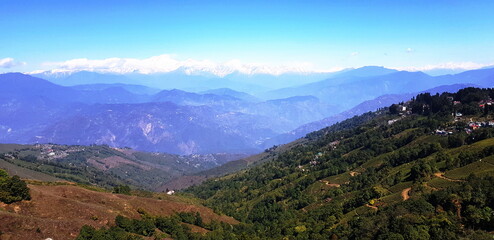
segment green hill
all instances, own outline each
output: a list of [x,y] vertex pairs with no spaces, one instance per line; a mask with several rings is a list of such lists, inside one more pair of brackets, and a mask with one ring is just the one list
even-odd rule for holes
[[352,118],[327,128],[307,135],[304,141],[278,154],[270,160],[242,171],[216,179],[209,180],[201,185],[189,188],[185,191],[204,200],[205,204],[220,213],[232,216],[243,223],[227,233],[239,239],[469,239],[492,239],[494,228],[494,148],[493,107],[494,89],[466,88],[454,94],[445,93],[441,95],[420,94],[409,102],[394,105],[379,111]]
[[[273,147],[261,154],[227,164],[222,167],[200,172],[196,167],[196,176],[220,176],[187,189],[174,198],[200,204],[213,209],[216,213],[232,217],[239,221],[203,223],[201,214],[176,212],[174,216],[165,217],[162,213],[150,214],[137,209],[141,216],[131,218],[116,216],[113,224],[99,225],[87,224],[81,230],[77,239],[141,239],[145,237],[184,239],[415,239],[492,239],[494,235],[494,110],[493,105],[494,89],[466,88],[454,94],[446,93],[440,95],[420,94],[411,100],[346,120],[324,129],[309,134],[304,138],[286,145]],[[194,156],[184,157],[163,154],[135,152],[129,149],[117,149],[106,146],[67,146],[46,144],[29,146],[17,145],[0,145],[4,165],[15,171],[41,178],[48,175],[87,184],[96,184],[107,187],[125,184],[160,186],[157,182],[177,176],[187,171],[193,174]],[[156,198],[150,209],[169,195],[149,195]],[[24,201],[18,204],[34,205]],[[30,184],[31,192],[37,188]],[[174,171],[166,171],[173,166]],[[127,199],[137,199],[134,195]]]
[[6,169],[9,173],[20,177],[42,181],[58,181],[65,180],[85,184],[97,185],[102,187],[109,188],[120,185],[128,185],[147,190],[156,190],[174,178],[195,173],[206,170],[242,156],[237,154],[217,154],[181,156],[172,154],[141,152],[126,148],[113,148],[106,145],[92,145],[88,146],[45,144],[26,145],[0,144],[0,168]]

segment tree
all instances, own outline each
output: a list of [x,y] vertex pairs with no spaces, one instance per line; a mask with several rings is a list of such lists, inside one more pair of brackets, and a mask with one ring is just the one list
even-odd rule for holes
[[492,224],[494,224],[494,212],[491,208],[487,207],[480,208],[473,205],[468,205],[465,212],[464,211],[464,215],[468,224],[472,226],[477,228],[492,229]]
[[195,225],[200,227],[204,227],[203,219],[202,218],[199,212],[196,212],[195,217]]
[[419,163],[413,166],[410,173],[410,176],[413,181],[420,181],[426,179],[426,180],[437,170],[435,166],[429,162],[420,159]]
[[463,145],[464,145],[465,141],[465,136],[464,136],[461,134],[456,134],[448,136],[448,144],[450,148],[454,148],[459,147]]
[[389,108],[390,113],[393,114],[398,114],[399,112],[399,108],[400,106],[396,104],[392,104]]
[[27,184],[23,181],[16,175],[12,177],[8,177],[5,171],[1,170],[0,173],[0,201],[8,204],[19,201],[24,200],[30,200],[31,198]]
[[131,188],[129,186],[125,185],[121,185],[114,187],[113,193],[129,195],[131,194]]
[[88,240],[92,239],[96,232],[96,229],[93,227],[88,225],[84,225],[81,229],[77,238],[75,239],[78,240]]

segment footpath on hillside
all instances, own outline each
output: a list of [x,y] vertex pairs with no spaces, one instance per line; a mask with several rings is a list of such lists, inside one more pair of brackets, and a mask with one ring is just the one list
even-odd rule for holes
[[440,172],[436,172],[438,173],[434,173],[434,177],[435,176],[442,179],[449,181],[456,182],[464,182],[464,180],[452,179],[445,176],[444,177],[444,173]]

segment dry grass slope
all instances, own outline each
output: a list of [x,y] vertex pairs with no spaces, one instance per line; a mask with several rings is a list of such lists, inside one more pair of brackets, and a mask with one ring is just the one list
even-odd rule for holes
[[91,225],[95,227],[110,226],[114,224],[114,219],[118,214],[132,218],[139,218],[138,209],[142,209],[152,215],[168,216],[178,212],[200,212],[205,222],[216,220],[234,224],[237,221],[232,218],[215,214],[211,209],[201,206],[180,202],[178,198],[171,196],[162,200],[132,196],[93,191],[76,186],[66,185],[51,186],[29,185],[32,197],[32,201],[24,201],[7,205],[3,203],[0,207],[0,239],[44,239],[48,238],[59,239],[74,239],[83,225]]

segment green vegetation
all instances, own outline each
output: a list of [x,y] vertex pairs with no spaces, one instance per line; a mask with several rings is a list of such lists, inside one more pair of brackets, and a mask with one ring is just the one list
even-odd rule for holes
[[[273,160],[241,172],[217,179],[208,180],[204,184],[189,188],[186,192],[204,200],[205,205],[212,208],[217,212],[231,216],[242,222],[226,232],[222,232],[223,239],[450,239],[492,239],[490,232],[494,230],[493,176],[494,166],[490,163],[494,157],[494,128],[487,123],[493,119],[492,106],[478,104],[494,97],[494,89],[466,88],[455,94],[445,93],[440,95],[420,94],[411,101],[395,105],[389,108],[355,117],[316,132],[307,135],[306,141],[276,155]],[[462,112],[462,117],[454,119],[457,112]]]
[[[0,158],[4,161],[16,166],[26,169],[50,175],[57,178],[87,185],[97,185],[108,188],[115,186],[127,184],[127,182],[111,172],[105,172],[91,165],[87,161],[92,158],[103,158],[116,155],[119,156],[124,154],[105,146],[88,146],[90,147],[76,146],[53,145],[42,145],[32,146],[26,145],[11,151],[0,154]],[[25,171],[21,171],[23,174]]]
[[113,192],[113,193],[129,195],[131,194],[131,188],[129,186],[125,185],[121,185],[114,187]]
[[459,185],[431,193],[417,196],[409,200],[390,205],[376,212],[367,213],[353,218],[346,224],[337,225],[330,233],[340,236],[344,236],[350,239],[461,239],[462,237],[472,239],[492,239],[492,234],[486,233],[494,230],[493,205],[492,197],[494,193],[494,177],[481,178],[470,176],[467,181]]
[[62,179],[57,178],[41,172],[25,168],[8,162],[0,158],[0,168],[3,169],[12,174],[22,176],[20,177],[24,179],[39,180],[37,181],[51,182],[62,181]]
[[106,145],[72,146],[52,144],[16,145],[0,144],[0,166],[16,172],[23,177],[43,181],[56,181],[65,180],[87,185],[96,185],[108,189],[112,189],[117,186],[128,185],[134,189],[155,190],[174,178],[199,172],[215,166],[222,161],[222,155],[204,155],[180,156],[171,154],[139,152],[128,149],[116,149]]
[[102,228],[98,230],[91,226],[86,225],[82,227],[82,228],[79,235],[76,239],[77,240],[138,240],[142,239],[142,238],[126,232],[122,229],[118,227],[112,227],[108,229],[104,228]]
[[5,170],[0,169],[0,201],[8,204],[19,201],[24,200],[29,200],[31,199],[30,195],[29,190],[26,183],[19,178],[18,176],[14,176],[10,177]]
[[[213,221],[207,224],[202,221],[202,217],[199,213],[181,212],[169,217],[157,216],[151,216],[145,212],[141,211],[141,219],[131,219],[118,215],[115,220],[116,226],[109,228],[102,228],[98,230],[90,226],[84,226],[76,239],[79,240],[113,240],[127,239],[131,240],[138,239],[143,239],[143,237],[155,237],[155,239],[160,239],[163,237],[170,237],[176,240],[203,240],[232,239],[228,237],[233,235],[228,231],[234,228],[230,225],[222,222]],[[204,234],[194,233],[188,225],[204,228],[207,233]]]

